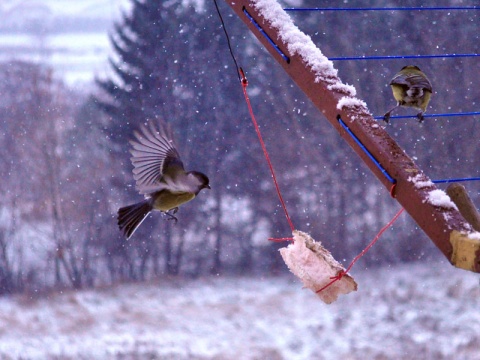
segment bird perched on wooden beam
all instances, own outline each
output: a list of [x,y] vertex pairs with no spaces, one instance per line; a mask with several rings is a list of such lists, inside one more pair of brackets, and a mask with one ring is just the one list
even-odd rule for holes
[[202,189],[210,189],[209,180],[205,174],[197,171],[185,171],[183,163],[175,146],[171,135],[162,122],[158,130],[150,121],[150,127],[142,126],[140,132],[135,132],[136,141],[130,142],[133,147],[131,160],[134,167],[133,172],[137,190],[146,197],[144,201],[118,209],[118,224],[120,229],[128,239],[152,210],[156,210],[166,213],[171,219],[178,220],[174,215],[177,211],[179,206],[195,198]]
[[414,107],[422,111],[416,115],[420,123],[424,120],[424,114],[431,98],[432,90],[432,86],[429,80],[423,72],[416,66],[410,65],[404,67],[394,76],[389,85],[391,86],[394,98],[397,100],[397,105],[386,113],[382,119],[387,123],[389,123],[389,119],[392,111],[401,106],[408,107]]

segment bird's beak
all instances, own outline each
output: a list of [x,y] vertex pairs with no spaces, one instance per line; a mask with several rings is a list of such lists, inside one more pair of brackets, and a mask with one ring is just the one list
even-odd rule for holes
[[207,185],[206,187],[207,189],[211,189],[210,185]]

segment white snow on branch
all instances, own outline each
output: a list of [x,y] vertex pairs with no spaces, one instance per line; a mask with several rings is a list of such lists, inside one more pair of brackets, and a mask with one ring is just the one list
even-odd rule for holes
[[413,177],[409,177],[408,180],[410,182],[414,183],[414,184],[417,189],[421,189],[433,186],[434,184],[431,180],[427,178],[424,174],[420,173]]
[[361,106],[365,112],[368,112],[366,105],[363,101],[354,98],[356,91],[352,85],[345,84],[339,79],[337,69],[334,68],[333,64],[318,48],[313,42],[309,36],[305,34],[297,28],[290,17],[276,0],[252,0],[253,6],[279,34],[280,40],[286,44],[288,52],[292,55],[299,55],[312,70],[315,75],[315,82],[323,82],[329,90],[338,92],[348,97],[349,101],[337,106],[339,109],[349,106],[354,103],[355,106]]
[[448,209],[453,209],[458,210],[457,206],[455,204],[450,198],[444,191],[439,189],[436,189],[429,192],[427,197],[427,201],[432,205]]
[[340,82],[336,82],[327,86],[327,89],[333,91],[341,92],[342,93],[346,93],[352,96],[355,96],[356,94],[356,90],[354,86],[353,85],[345,84],[344,84]]
[[337,105],[337,109],[340,110],[344,108],[366,107],[366,103],[364,101],[354,97],[349,97],[345,96],[340,99]]
[[471,239],[480,241],[480,232],[472,232],[468,234],[468,237]]

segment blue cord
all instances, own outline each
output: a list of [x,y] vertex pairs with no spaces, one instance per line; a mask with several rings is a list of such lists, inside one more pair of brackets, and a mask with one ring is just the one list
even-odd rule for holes
[[340,124],[354,140],[356,143],[373,162],[385,176],[392,184],[396,184],[396,180],[389,175],[388,173],[379,162],[370,152],[365,146],[356,136],[341,118],[342,117],[338,116],[338,120]]
[[263,29],[248,12],[244,7],[243,9],[244,13],[251,22],[257,29],[267,40],[274,48],[279,55],[288,63],[290,63],[290,58],[282,52],[275,42],[269,37]]
[[[310,11],[422,11],[445,10],[480,10],[480,6],[474,6],[470,7],[431,7],[427,8],[419,7],[409,7],[403,8],[399,7],[393,8],[284,8],[285,11],[305,12]],[[328,59],[335,61],[368,60],[412,59],[413,58],[447,58],[470,57],[478,57],[480,54],[446,54],[442,55],[426,55],[372,56],[350,57],[333,57]],[[392,184],[396,184],[396,180],[392,178],[378,161],[355,135],[342,119],[338,115],[338,120],[343,129],[353,138],[355,142],[372,161]],[[424,115],[425,118],[440,117],[469,116],[475,116],[480,115],[480,112],[466,112],[462,113],[452,113],[430,114]],[[432,180],[434,184],[443,183],[461,182],[472,181],[480,181],[480,177],[471,177],[469,178],[457,178]],[[250,19],[278,50],[278,48],[268,36],[263,31],[245,10],[244,11]],[[416,118],[416,116],[393,116],[389,119]],[[383,116],[377,116],[373,118],[379,120],[383,120]]]
[[480,6],[472,6],[468,7],[400,7],[380,8],[376,7],[368,8],[284,8],[284,11],[297,12],[301,12],[320,11],[324,12],[329,11],[433,11],[440,10],[438,11],[451,10],[480,10]]
[[451,54],[429,55],[397,55],[375,56],[363,56],[341,57],[330,57],[329,60],[336,61],[343,61],[348,60],[346,61],[356,60],[354,61],[363,60],[381,60],[404,59],[408,59],[431,58],[449,58],[472,57],[479,57],[480,54],[475,53],[471,54]]
[[[467,116],[476,116],[480,115],[480,112],[465,112],[461,113],[450,113],[430,114],[426,114],[422,116],[425,118],[429,118],[446,117]],[[399,115],[397,116],[391,116],[390,119],[397,119],[414,118],[418,119],[416,115]],[[383,120],[384,116],[375,116],[374,119],[377,120]]]
[[[339,115],[338,120],[340,124],[354,140],[356,143],[373,162],[386,177],[392,184],[396,184],[396,180],[391,177],[379,162],[361,142],[346,124]],[[468,178],[460,178],[444,179],[432,180],[432,182],[436,184],[441,183],[463,182],[470,181],[480,181],[480,177],[470,177]]]
[[476,181],[480,181],[480,177],[472,177],[468,178],[458,178],[446,179],[432,180],[433,183],[446,183],[457,182]]

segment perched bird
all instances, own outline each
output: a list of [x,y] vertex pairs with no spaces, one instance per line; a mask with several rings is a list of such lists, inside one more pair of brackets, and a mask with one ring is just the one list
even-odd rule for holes
[[[158,130],[151,122],[149,127],[143,125],[140,132],[135,132],[136,141],[130,141],[133,148],[131,152],[132,156],[131,160],[134,167],[133,172],[137,190],[145,196],[145,200],[129,206],[123,207],[118,210],[118,225],[120,229],[128,239],[152,210],[157,210],[165,213],[177,222],[177,218],[173,215],[177,212],[179,206],[195,198],[202,189],[210,189],[209,180],[205,174],[197,171],[185,171],[183,163],[175,146],[170,132],[168,132],[162,123]],[[169,213],[173,209],[173,214]]]
[[400,106],[411,107],[421,110],[422,111],[416,115],[420,123],[424,119],[423,115],[425,112],[430,100],[432,92],[432,87],[430,82],[426,76],[417,66],[410,65],[404,67],[394,76],[389,85],[391,86],[394,98],[397,100],[397,105],[385,114],[383,120],[388,123],[392,111]]

